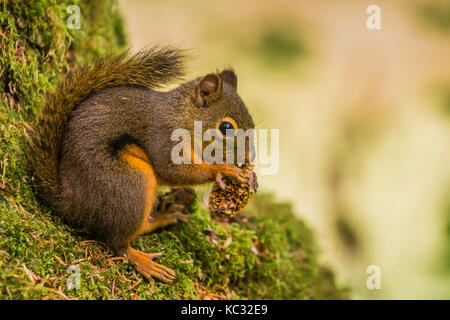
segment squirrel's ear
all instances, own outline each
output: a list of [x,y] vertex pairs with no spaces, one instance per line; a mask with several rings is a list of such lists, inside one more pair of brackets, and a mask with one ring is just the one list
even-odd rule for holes
[[219,98],[222,92],[222,81],[220,77],[216,74],[208,74],[200,80],[197,89],[197,103],[199,107],[207,107],[209,103],[214,101]]
[[225,69],[227,70],[223,70],[219,75],[220,78],[225,82],[229,84],[235,88],[236,90],[237,88],[237,76],[234,71],[233,69]]

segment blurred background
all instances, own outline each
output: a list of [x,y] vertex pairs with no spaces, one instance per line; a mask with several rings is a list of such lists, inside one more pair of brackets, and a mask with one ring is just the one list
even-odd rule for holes
[[[163,1],[124,0],[120,2],[133,51],[157,43],[189,48],[194,57],[189,66],[189,78],[231,65],[238,74],[238,91],[251,111],[259,129],[280,129],[280,164],[278,174],[259,177],[261,189],[275,193],[279,199],[292,201],[300,217],[313,227],[322,253],[321,260],[336,271],[339,283],[353,287],[353,297],[377,299],[450,298],[450,4],[449,0],[409,1],[365,0],[345,1],[261,1],[257,0],[243,1],[169,0]],[[378,265],[381,271],[381,290],[368,290],[366,269],[369,265]],[[381,10],[381,30],[368,30],[366,8],[377,4]]]

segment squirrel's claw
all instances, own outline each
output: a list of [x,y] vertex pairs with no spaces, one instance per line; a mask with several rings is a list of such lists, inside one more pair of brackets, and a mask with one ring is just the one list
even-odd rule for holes
[[251,178],[247,177],[248,176],[244,177],[241,175],[240,175],[236,178],[237,180],[237,181],[243,184],[251,184]]
[[226,185],[224,181],[223,182],[224,175],[222,173],[218,173],[216,176],[216,181],[222,190],[225,190],[226,189]]
[[182,213],[178,213],[177,219],[183,221],[181,222],[187,223],[190,218],[190,216]]
[[157,259],[158,258],[162,256],[164,254],[161,252],[157,253],[145,253],[145,256],[149,258],[151,260]]
[[182,221],[182,222],[187,223],[190,217],[189,215],[183,214],[182,212],[176,211],[178,212],[174,212],[169,215],[172,216],[176,219]]

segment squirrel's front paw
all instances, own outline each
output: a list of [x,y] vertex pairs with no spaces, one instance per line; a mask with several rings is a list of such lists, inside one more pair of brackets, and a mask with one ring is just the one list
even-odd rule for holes
[[224,166],[220,172],[216,174],[216,181],[222,189],[226,189],[226,185],[222,178],[226,177],[229,177],[235,180],[240,183],[245,184],[249,184],[251,183],[250,178],[244,175],[242,169],[236,166],[232,165],[224,165]]

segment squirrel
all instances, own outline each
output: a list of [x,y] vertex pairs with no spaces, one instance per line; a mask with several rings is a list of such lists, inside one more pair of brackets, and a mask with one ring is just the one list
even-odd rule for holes
[[157,211],[157,186],[163,185],[172,187],[199,184],[216,181],[223,184],[222,178],[229,177],[238,181],[243,179],[240,174],[242,169],[236,164],[187,163],[175,164],[171,161],[171,152],[176,142],[171,141],[171,133],[178,128],[184,128],[193,135],[194,120],[202,121],[203,131],[213,127],[224,135],[226,129],[253,129],[254,125],[251,115],[237,92],[237,77],[233,69],[227,68],[181,84],[173,90],[157,90],[184,77],[186,57],[184,50],[170,47],[154,47],[131,55],[126,53],[116,57],[106,56],[69,73],[58,85],[54,93],[49,95],[28,132],[28,163],[33,174],[38,196],[58,215],[70,224],[89,230],[107,244],[117,255],[126,257],[144,277],[151,281],[154,277],[168,283],[175,281],[178,275],[171,269],[153,261],[163,253],[145,253],[133,248],[132,244],[138,236],[175,223],[179,220],[186,221],[188,216],[177,210],[170,213]]

